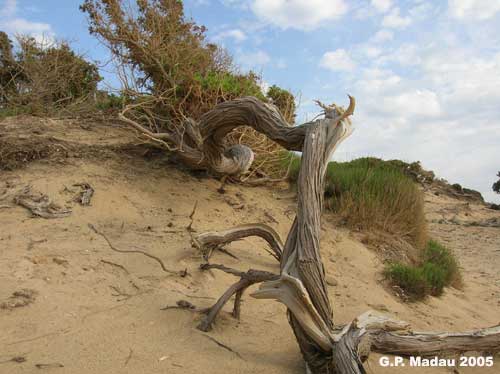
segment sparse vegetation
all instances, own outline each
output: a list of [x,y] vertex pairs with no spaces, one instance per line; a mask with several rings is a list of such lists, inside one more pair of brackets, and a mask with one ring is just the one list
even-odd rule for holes
[[424,297],[429,294],[436,296],[440,295],[443,291],[444,287],[449,286],[460,287],[462,282],[458,263],[451,251],[436,241],[429,240],[423,253],[422,262],[419,266],[415,266],[398,263],[392,264],[388,266],[385,273],[388,279],[394,284],[400,287],[410,299],[416,300]]
[[[405,238],[412,244],[418,248],[423,248],[427,240],[422,193],[412,179],[407,176],[401,169],[392,162],[387,162],[373,158],[363,158],[343,163],[335,162],[330,162],[327,167],[326,184],[325,188],[326,206],[338,214],[349,227],[367,230],[378,229]],[[289,155],[292,159],[289,177],[292,181],[297,181],[300,162],[299,156]]]
[[68,43],[62,42],[48,42],[40,41],[28,36],[17,36],[17,49],[13,50],[12,43],[4,32],[0,32],[0,104],[4,116],[15,114],[28,113],[38,115],[52,114],[56,111],[69,106],[86,102],[94,103],[98,83],[101,79],[96,65],[86,60],[71,49]]

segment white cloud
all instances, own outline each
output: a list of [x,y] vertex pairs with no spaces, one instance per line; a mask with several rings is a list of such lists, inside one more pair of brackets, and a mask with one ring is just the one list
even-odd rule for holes
[[287,68],[287,64],[285,59],[281,58],[279,58],[276,63],[276,67],[279,69],[283,69]]
[[[344,161],[355,157],[372,156],[388,159],[394,158],[410,161],[420,160],[425,168],[435,171],[438,176],[480,191],[487,200],[500,202],[500,196],[490,192],[498,167],[498,146],[500,139],[500,46],[498,17],[499,13],[485,1],[475,9],[467,8],[462,17],[476,20],[483,16],[481,23],[460,24],[449,17],[450,10],[428,0],[412,0],[402,15],[399,8],[389,9],[384,22],[384,27],[364,42],[349,46],[348,52],[342,49],[324,55],[320,65],[329,69],[346,70],[332,86],[319,77],[314,87],[330,95],[332,91],[352,93],[359,102],[353,120],[357,130],[351,138],[343,144],[336,157]],[[426,19],[425,28],[418,34],[413,34],[411,43],[395,29],[418,23]],[[372,13],[371,17],[377,17],[375,8],[365,1]],[[303,110],[311,119],[313,108]],[[331,102],[333,97],[323,97],[324,102]]]
[[388,11],[391,8],[392,4],[392,0],[371,0],[371,3],[374,8],[378,11],[384,13]]
[[397,95],[383,97],[379,108],[383,110],[386,114],[390,114],[398,116],[411,117],[438,117],[441,113],[441,106],[436,93],[429,90],[417,90],[419,89],[403,92]]
[[485,20],[494,17],[500,10],[500,1],[496,0],[448,0],[448,5],[449,11],[452,17],[457,19],[464,20]]
[[247,39],[246,35],[242,30],[238,29],[229,29],[231,30],[226,30],[221,32],[214,36],[213,40],[217,42],[226,39],[232,39],[236,42],[241,42]]
[[[442,48],[442,39],[436,39],[439,43],[424,44],[404,44],[384,56],[393,56],[386,61],[386,68],[375,67],[376,63],[357,71],[346,85],[356,97],[359,104],[354,120],[357,127],[362,127],[344,146],[337,157],[342,160],[369,155],[387,159],[396,158],[408,161],[421,160],[424,167],[435,171],[438,176],[481,191],[486,199],[500,201],[499,197],[491,193],[491,185],[498,167],[497,157],[500,134],[500,73],[500,52],[485,51],[481,53],[472,46],[459,45]],[[393,62],[410,64],[417,73],[413,76],[395,74],[391,69]],[[419,60],[412,60],[413,51],[418,51]]]
[[379,30],[374,36],[370,38],[370,41],[374,43],[381,43],[389,41],[393,39],[394,35],[392,31],[383,29],[381,30]]
[[256,16],[266,22],[277,26],[283,29],[293,28],[301,30],[313,30],[329,22],[336,20],[346,13],[348,8],[344,0],[254,0],[251,7]]
[[430,17],[436,12],[437,8],[433,6],[433,4],[429,2],[425,1],[422,2],[410,8],[408,12],[410,17],[413,21],[419,21],[424,20]]
[[368,45],[363,48],[362,47],[361,51],[366,57],[373,58],[378,57],[382,52],[383,51],[379,48]]
[[0,29],[12,35],[20,34],[24,34],[32,36],[38,40],[51,41],[54,39],[55,34],[52,29],[50,24],[30,21],[21,17],[16,17],[17,12],[18,14],[17,1],[15,0],[6,0],[2,9],[0,9]]
[[257,51],[245,53],[246,52],[239,53],[237,57],[238,62],[245,68],[249,69],[262,67],[264,65],[268,64],[271,60],[270,56],[265,52],[261,50],[257,50]]
[[400,9],[397,7],[391,10],[387,15],[385,15],[382,21],[382,26],[390,28],[405,28],[411,24],[411,18],[407,17],[402,17],[400,14]]
[[45,33],[51,33],[51,28],[50,24],[29,21],[23,18],[15,18],[2,24],[8,31],[17,34],[28,34],[33,35],[33,34],[37,35]]
[[396,63],[402,66],[406,67],[418,65],[421,63],[421,47],[414,44],[405,43],[401,45],[392,51],[385,54],[381,56],[377,59],[377,63],[383,65],[385,64]]
[[320,66],[326,69],[333,71],[352,71],[355,67],[355,63],[347,52],[343,49],[336,49],[338,50],[326,52],[322,57],[320,61]]
[[449,106],[458,115],[463,115],[470,111],[478,115],[492,115],[492,117],[500,115],[500,110],[497,109],[500,101],[500,51],[492,56],[477,56],[473,53],[459,49],[444,52],[436,50],[428,54],[424,59],[422,65],[422,70],[427,78],[433,85],[441,87],[442,94]]
[[5,17],[10,17],[14,15],[16,11],[17,5],[17,1],[15,0],[5,0],[3,7],[0,10],[0,16]]

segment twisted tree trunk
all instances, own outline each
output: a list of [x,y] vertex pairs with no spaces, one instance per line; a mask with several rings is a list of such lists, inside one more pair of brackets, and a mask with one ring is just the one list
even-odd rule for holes
[[293,126],[287,123],[274,105],[265,103],[254,97],[245,97],[221,103],[205,114],[197,121],[187,118],[183,125],[184,132],[180,133],[173,132],[155,133],[126,116],[128,112],[140,104],[131,105],[118,115],[121,120],[136,128],[147,137],[163,144],[175,152],[180,161],[189,167],[196,169],[206,169],[221,175],[239,175],[247,172],[254,159],[254,153],[249,147],[239,144],[227,144],[225,140],[226,135],[234,129],[241,126],[249,126],[262,133],[288,150],[301,151],[308,124]]
[[236,101],[222,104],[203,116],[199,123],[199,143],[213,168],[241,165],[243,160],[237,153],[227,158],[228,151],[223,144],[223,137],[236,126],[249,125],[262,132],[288,149],[303,151],[298,183],[298,200],[297,215],[293,223],[284,247],[275,231],[263,225],[243,225],[217,232],[204,233],[195,238],[196,245],[203,250],[227,244],[231,241],[254,235],[264,238],[272,249],[271,253],[280,263],[280,275],[252,270],[245,273],[219,265],[202,265],[206,268],[216,268],[240,277],[240,281],[231,286],[209,311],[208,315],[199,327],[205,331],[209,329],[222,307],[235,294],[234,316],[239,315],[239,305],[243,291],[250,285],[261,282],[260,288],[250,296],[260,299],[275,299],[287,305],[289,320],[309,371],[315,374],[357,374],[366,372],[363,365],[371,350],[383,353],[426,356],[447,353],[459,353],[471,350],[493,352],[500,351],[500,326],[464,333],[412,333],[407,323],[394,320],[370,311],[365,313],[346,326],[335,326],[325,280],[325,274],[320,252],[320,222],[323,205],[324,178],[327,164],[334,150],[351,132],[351,124],[347,117],[353,113],[354,99],[346,112],[334,106],[325,107],[325,118],[293,128],[284,125],[280,116],[270,107],[250,98],[244,98]]

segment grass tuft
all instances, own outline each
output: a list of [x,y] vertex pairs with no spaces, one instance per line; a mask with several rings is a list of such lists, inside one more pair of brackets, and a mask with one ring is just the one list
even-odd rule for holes
[[[416,183],[402,171],[400,167],[393,163],[374,158],[360,158],[347,163],[330,162],[327,167],[325,193],[327,207],[339,215],[348,226],[355,229],[369,230],[374,229],[383,231],[406,239],[417,248],[423,249],[427,240],[423,196]],[[291,164],[289,179],[294,183],[298,178],[301,157],[291,154],[286,163],[287,168],[291,158]]]

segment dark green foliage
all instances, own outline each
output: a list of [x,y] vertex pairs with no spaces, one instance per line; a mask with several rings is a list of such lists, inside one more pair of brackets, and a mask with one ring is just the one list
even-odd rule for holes
[[281,88],[273,84],[269,89],[266,95],[268,98],[272,100],[273,104],[277,106],[286,121],[292,124],[295,122],[296,113],[296,109],[295,98],[293,94],[287,90]]
[[12,43],[8,36],[4,31],[0,31],[0,105],[4,104],[7,100],[7,95],[8,95],[15,91],[15,82],[13,78],[15,75],[15,61],[13,53],[13,48]]
[[[500,179],[494,183],[492,187],[493,191],[500,194]],[[500,178],[500,172],[498,172],[496,176]]]
[[426,262],[421,267],[416,269],[421,269],[424,278],[429,285],[430,294],[434,296],[439,296],[442,292],[444,287],[448,284],[446,281],[446,270],[442,268],[438,265],[430,262]]

